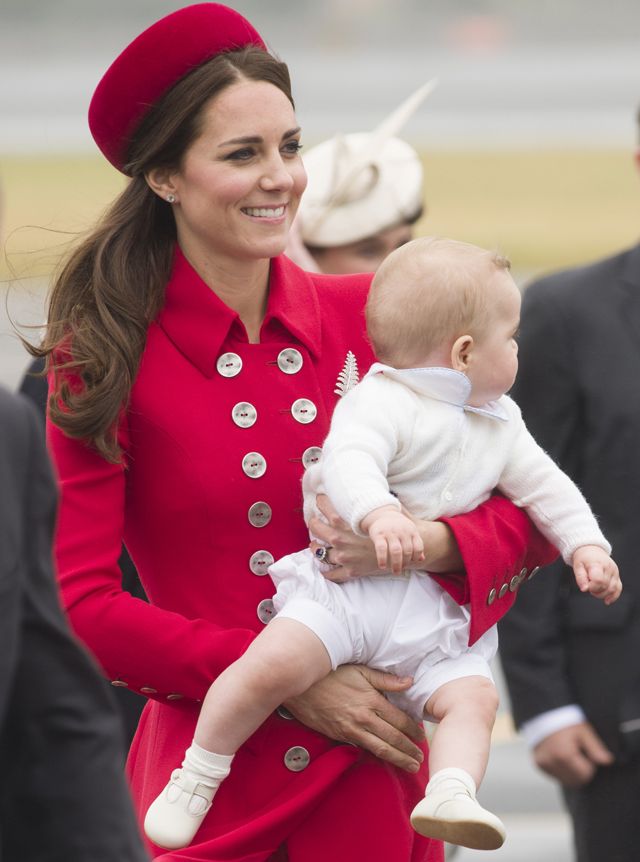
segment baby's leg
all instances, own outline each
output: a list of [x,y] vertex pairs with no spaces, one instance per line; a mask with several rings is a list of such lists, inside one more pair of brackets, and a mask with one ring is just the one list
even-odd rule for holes
[[323,642],[304,624],[289,618],[275,618],[252,643],[244,654],[217,678],[206,695],[197,724],[193,743],[186,753],[181,769],[175,770],[169,783],[148,809],[144,825],[147,836],[160,847],[176,849],[190,844],[209,808],[216,790],[229,771],[233,755],[242,744],[283,701],[304,691],[331,671],[331,661]]
[[415,808],[411,817],[412,825],[420,834],[477,849],[495,849],[501,846],[505,837],[504,826],[496,816],[481,807],[475,797],[476,790],[484,776],[489,755],[491,735],[498,704],[498,694],[492,682],[481,676],[469,676],[449,681],[436,690],[426,704],[425,713],[438,722],[430,747],[429,762],[430,778],[425,797]]
[[425,706],[425,712],[438,722],[430,745],[429,760],[430,775],[449,767],[457,767],[469,773],[478,787],[484,776],[489,756],[491,736],[498,705],[498,695],[494,684],[482,676],[469,676],[447,682],[436,690]]
[[331,669],[331,662],[327,650],[319,637],[304,624],[292,619],[275,617],[251,644],[245,653],[219,676],[211,686],[204,700],[194,737],[196,743],[203,748],[227,755],[234,754],[241,745],[283,701],[305,691],[315,682],[327,675]]

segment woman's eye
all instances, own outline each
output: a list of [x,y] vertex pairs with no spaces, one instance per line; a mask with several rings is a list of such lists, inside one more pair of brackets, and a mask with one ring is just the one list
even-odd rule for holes
[[253,149],[247,148],[236,150],[228,154],[225,158],[227,160],[232,160],[243,161],[248,160],[253,157],[254,153]]
[[292,155],[298,154],[301,150],[303,146],[301,142],[297,140],[293,140],[286,143],[283,148],[286,153]]

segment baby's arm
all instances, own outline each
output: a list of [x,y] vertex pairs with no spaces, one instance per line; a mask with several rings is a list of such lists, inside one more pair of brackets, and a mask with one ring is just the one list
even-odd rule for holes
[[577,585],[582,592],[587,592],[604,601],[606,605],[610,605],[621,595],[622,585],[617,564],[601,547],[594,545],[583,545],[575,550],[572,559],[572,565]]
[[415,522],[392,506],[383,506],[373,510],[362,519],[360,526],[361,530],[369,535],[374,544],[378,564],[381,569],[390,569],[394,574],[398,574],[407,566],[412,563],[417,563],[424,559],[424,545]]
[[519,426],[509,460],[501,477],[498,488],[518,505],[525,507],[536,525],[545,536],[558,547],[566,563],[572,566],[578,587],[583,592],[588,592],[610,604],[619,597],[622,587],[617,566],[610,556],[611,546],[603,535],[587,502],[576,485],[544,451],[536,442],[524,424],[517,406],[509,399],[504,401],[511,414],[510,421],[516,421]]

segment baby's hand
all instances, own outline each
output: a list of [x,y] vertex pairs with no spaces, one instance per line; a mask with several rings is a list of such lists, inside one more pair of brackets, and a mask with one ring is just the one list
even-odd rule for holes
[[378,566],[382,569],[389,569],[395,574],[400,574],[405,567],[412,563],[417,563],[424,559],[424,545],[416,525],[413,520],[391,506],[384,506],[372,511],[362,520],[361,525],[362,530],[367,532],[374,544]]
[[618,600],[622,590],[622,585],[617,564],[603,549],[597,546],[581,546],[573,553],[572,564],[577,585],[582,592],[589,592],[595,597],[603,600],[607,606]]

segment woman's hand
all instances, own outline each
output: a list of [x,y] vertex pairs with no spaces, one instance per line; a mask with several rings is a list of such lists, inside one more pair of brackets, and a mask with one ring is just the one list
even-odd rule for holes
[[[330,546],[328,560],[332,567],[323,573],[326,578],[338,583],[369,575],[383,574],[378,568],[374,545],[369,537],[357,536],[340,517],[326,495],[318,495],[316,502],[319,510],[327,521],[317,517],[310,519],[309,530],[324,544]],[[414,518],[403,509],[403,512],[413,519],[418,527],[423,541],[425,560],[411,567],[425,571],[440,572],[461,571],[463,566],[459,551],[451,530],[446,524],[438,521],[425,521]],[[314,552],[321,546],[318,542],[312,542],[310,546]],[[389,570],[383,573],[390,576]]]
[[406,690],[413,680],[358,665],[343,665],[315,684],[304,693],[287,701],[284,705],[303,724],[337,741],[357,745],[389,763],[413,773],[417,772],[423,759],[423,753],[417,744],[425,740],[424,728],[386,699],[380,692]]

